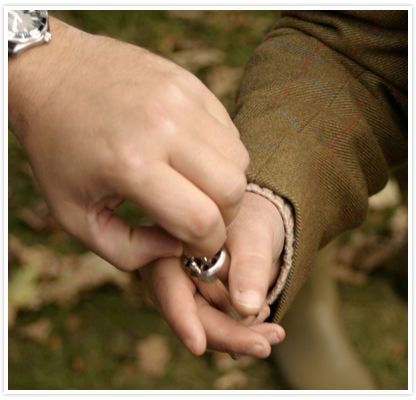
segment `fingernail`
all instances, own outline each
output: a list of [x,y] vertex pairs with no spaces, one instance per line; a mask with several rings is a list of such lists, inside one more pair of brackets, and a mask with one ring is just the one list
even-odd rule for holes
[[257,316],[257,320],[260,322],[264,322],[270,315],[270,307],[265,304],[264,303],[263,307]]
[[280,338],[278,337],[276,332],[271,332],[267,337],[268,340],[271,345],[273,345],[277,344],[281,342]]
[[264,347],[260,344],[255,344],[250,348],[249,355],[260,358],[264,358],[265,355],[265,351]]
[[246,307],[251,308],[260,308],[262,305],[264,300],[262,296],[259,292],[255,291],[249,291],[244,291],[239,293],[237,299],[238,303]]

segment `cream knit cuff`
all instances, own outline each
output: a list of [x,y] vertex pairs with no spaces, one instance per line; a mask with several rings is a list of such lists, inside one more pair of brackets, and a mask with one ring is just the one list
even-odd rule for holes
[[282,291],[286,283],[293,262],[294,230],[294,212],[291,204],[285,199],[275,194],[271,190],[264,188],[252,183],[249,183],[246,190],[260,195],[268,199],[276,206],[280,213],[284,224],[285,234],[285,242],[283,250],[283,260],[279,275],[275,284],[270,290],[266,299],[266,303],[269,305],[274,302]]

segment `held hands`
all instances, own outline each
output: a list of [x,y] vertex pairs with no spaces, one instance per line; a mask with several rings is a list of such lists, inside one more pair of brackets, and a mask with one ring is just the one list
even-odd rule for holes
[[233,304],[240,313],[251,316],[241,325],[227,315],[210,306],[204,298],[197,292],[194,284],[182,269],[180,259],[175,257],[160,259],[140,269],[140,273],[146,284],[150,298],[176,334],[189,350],[196,355],[200,355],[208,348],[214,350],[255,356],[261,358],[267,357],[271,350],[270,345],[276,344],[283,340],[285,335],[283,328],[273,323],[264,323],[270,312],[264,303],[268,290],[275,282],[279,272],[284,241],[284,227],[279,211],[270,201],[255,193],[246,193],[240,213],[227,230],[226,247],[232,262],[223,266],[217,275],[223,282],[228,283]]
[[[149,294],[176,334],[193,354],[202,354],[207,348],[267,358],[271,345],[284,339],[284,331],[279,325],[264,323],[270,311],[264,304],[267,291],[278,275],[284,236],[280,214],[272,203],[258,195],[245,192],[246,182],[244,172],[248,164],[248,154],[239,139],[239,134],[222,105],[196,77],[172,63],[143,49],[107,38],[88,35],[51,18],[51,27],[54,37],[49,44],[30,50],[9,61],[9,126],[22,144],[43,194],[54,216],[64,229],[106,260],[122,270],[134,270],[154,260],[159,259],[140,271],[149,289]],[[245,321],[250,327],[242,325],[210,306],[196,291],[192,282],[182,270],[179,257],[185,242],[185,253],[199,256],[216,253],[226,240],[226,228],[229,224],[226,245],[232,262],[221,269],[220,279],[229,284],[233,304],[238,311],[251,317]],[[139,204],[161,227],[137,227],[132,229],[113,212],[126,199]]]
[[[24,148],[43,194],[54,216],[64,229],[106,260],[122,270],[134,270],[154,259],[182,254],[182,242],[188,246],[187,252],[196,255],[213,254],[222,246],[226,236],[226,227],[236,216],[240,208],[246,184],[244,172],[248,164],[248,154],[240,141],[238,132],[220,102],[196,77],[172,63],[143,49],[111,39],[86,34],[51,18],[51,27],[54,37],[49,44],[28,50],[9,62],[9,126],[16,135]],[[126,199],[136,203],[152,217],[160,227],[137,227],[132,229],[113,212]]]

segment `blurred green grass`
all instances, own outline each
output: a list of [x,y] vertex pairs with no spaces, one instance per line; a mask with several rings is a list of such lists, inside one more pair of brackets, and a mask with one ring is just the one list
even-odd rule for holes
[[[19,312],[15,326],[9,332],[8,376],[10,389],[32,390],[41,389],[135,389],[142,390],[163,389],[202,390],[212,389],[214,382],[223,373],[214,366],[211,353],[198,357],[192,356],[182,345],[153,307],[140,299],[122,296],[118,290],[109,285],[101,289],[84,294],[79,302],[61,305],[51,304],[38,311]],[[226,56],[224,64],[232,68],[243,67],[267,30],[279,16],[279,11],[211,11],[196,13],[156,11],[55,11],[51,14],[89,33],[111,36],[165,55],[187,47],[223,50]],[[381,273],[371,275],[367,285],[361,287],[339,284],[342,306],[341,310],[349,337],[365,363],[374,375],[380,389],[407,389],[407,302],[395,293],[387,277]],[[20,207],[30,207],[40,201],[41,195],[28,170],[28,164],[17,140],[9,132],[9,231],[28,245],[43,244],[61,253],[80,253],[87,250],[73,238],[32,230],[19,216]],[[134,342],[157,332],[168,337],[172,357],[165,375],[160,378],[138,374],[135,368]],[[274,375],[273,366],[267,361],[262,360],[245,370],[248,380],[245,389],[258,390],[277,390],[283,388]],[[45,345],[25,340],[18,334],[18,328],[44,317],[50,318],[53,327],[50,339]],[[126,203],[117,211],[133,225],[142,223],[147,217],[131,203]],[[227,93],[220,99],[230,112],[233,106],[233,93]],[[212,67],[208,66],[196,71],[197,76],[206,83]],[[75,314],[81,321],[80,327],[75,330],[68,329],[68,321]],[[9,265],[10,272],[20,267],[11,261]]]

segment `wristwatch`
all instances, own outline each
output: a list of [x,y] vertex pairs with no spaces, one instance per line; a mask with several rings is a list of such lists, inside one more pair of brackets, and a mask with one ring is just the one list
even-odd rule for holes
[[27,48],[48,42],[51,40],[52,36],[49,31],[49,15],[47,10],[8,10],[8,56],[14,56],[18,54],[23,50]]

